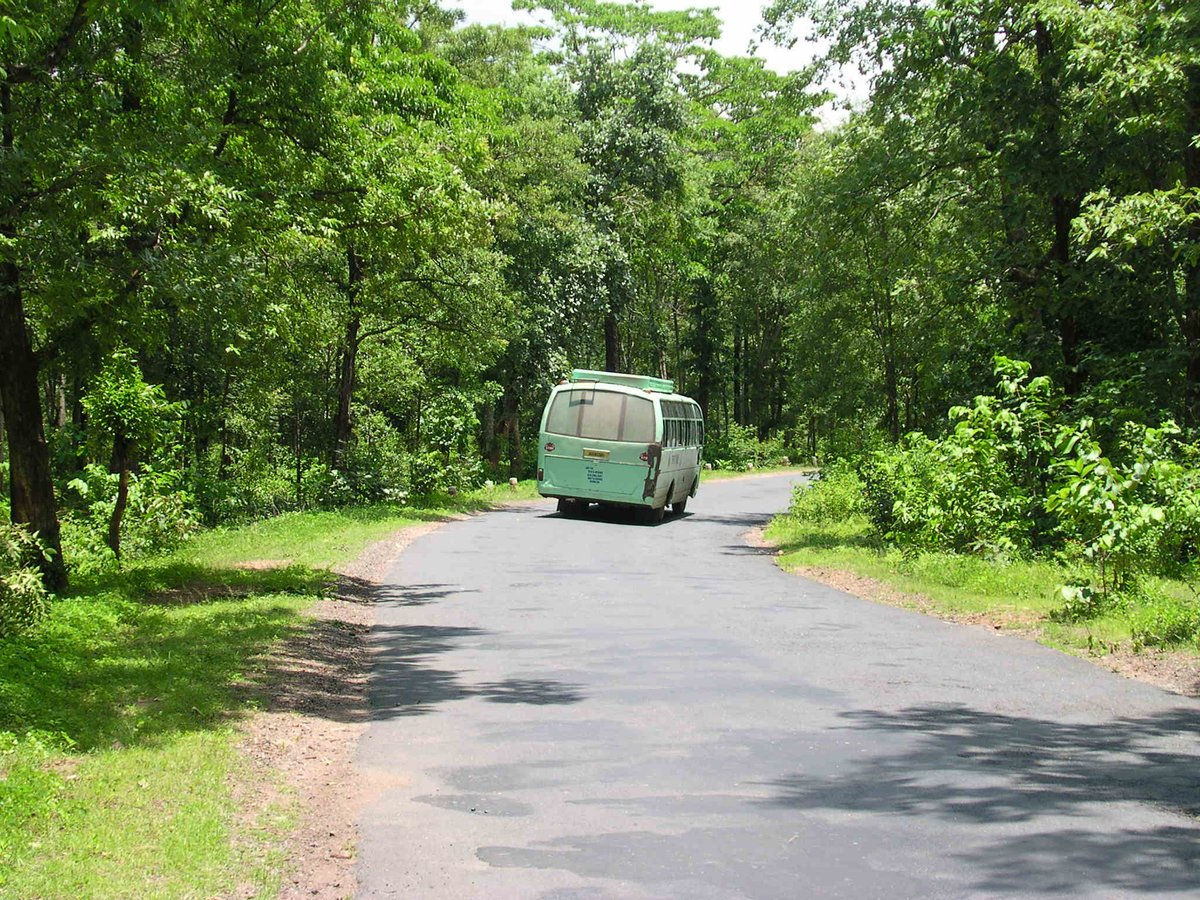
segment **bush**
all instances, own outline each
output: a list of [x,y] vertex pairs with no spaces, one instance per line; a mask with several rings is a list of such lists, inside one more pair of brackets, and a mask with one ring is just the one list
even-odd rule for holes
[[[200,530],[201,521],[193,495],[182,488],[183,476],[177,472],[163,472],[147,469],[139,473],[130,473],[128,504],[122,524],[122,554],[133,559],[172,550]],[[109,472],[102,466],[91,464],[67,485],[67,497],[74,495],[74,508],[63,519],[64,540],[71,546],[70,565],[79,570],[102,568],[114,561],[105,541],[116,497],[118,475]]]
[[31,563],[39,550],[45,552],[34,535],[20,525],[0,525],[0,637],[12,636],[32,627],[45,616],[49,608],[49,595],[44,586],[39,572]]
[[1152,594],[1144,598],[1143,602],[1132,614],[1131,631],[1135,650],[1147,646],[1167,646],[1191,643],[1200,648],[1200,605],[1194,600],[1187,601],[1158,594]]
[[1125,428],[1118,448],[1120,463],[1106,456],[1093,434],[1091,420],[1085,420],[1076,426],[1062,428],[1056,443],[1057,457],[1051,466],[1056,479],[1045,502],[1046,509],[1057,516],[1063,538],[1092,565],[1099,591],[1105,595],[1133,589],[1135,579],[1148,574],[1179,574],[1195,558],[1200,532],[1200,470],[1183,463],[1190,453],[1178,445],[1179,429],[1171,422],[1157,429],[1131,424]]
[[798,484],[794,489],[789,514],[800,522],[821,524],[844,521],[862,514],[866,508],[862,482],[856,473],[848,464],[833,464],[822,470],[820,476],[809,484]]
[[791,457],[781,435],[770,435],[764,440],[759,440],[753,427],[731,423],[726,431],[710,438],[704,452],[715,468],[742,471],[752,465],[758,467],[777,465],[783,457]]
[[1111,456],[1103,451],[1092,420],[1062,421],[1060,401],[1044,378],[1029,378],[1029,364],[997,358],[998,389],[995,396],[977,396],[972,406],[951,409],[954,429],[938,441],[919,434],[910,435],[897,448],[871,453],[859,466],[865,511],[884,538],[909,552],[940,551],[1010,555],[1049,550],[1086,563],[1091,573],[1062,587],[1063,605],[1054,615],[1065,622],[1086,619],[1140,595],[1144,575],[1195,576],[1200,534],[1200,448],[1183,444],[1180,429],[1169,422],[1155,429],[1139,423],[1108,426],[1108,434],[1119,434]]
[[[294,469],[289,466],[274,465],[268,460],[254,458],[249,455],[235,454],[233,462],[222,478],[216,473],[205,472],[195,479],[195,489],[199,507],[206,522],[213,524],[240,522],[277,515],[300,508],[303,504],[297,497]],[[307,479],[308,467],[303,470]]]
[[998,358],[996,370],[999,380],[997,396],[978,396],[971,407],[956,407],[949,412],[956,425],[944,439],[933,440],[919,434],[909,435],[898,449],[872,453],[861,467],[868,513],[881,533],[889,540],[908,550],[936,550],[1007,555],[1023,553],[1049,542],[1054,527],[1043,507],[1044,482],[1050,458],[1052,426],[1049,419],[1056,402],[1047,379],[1029,377],[1029,364]]

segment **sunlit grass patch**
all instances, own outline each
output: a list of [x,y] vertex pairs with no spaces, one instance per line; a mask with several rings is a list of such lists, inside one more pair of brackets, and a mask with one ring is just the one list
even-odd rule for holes
[[238,762],[230,730],[171,735],[149,747],[107,749],[77,757],[59,752],[25,753],[15,774],[26,782],[41,780],[39,802],[24,817],[15,840],[5,844],[10,864],[0,883],[4,896],[54,898],[97,897],[118,898],[213,896],[238,885],[259,896],[272,895],[279,882],[278,866],[268,846],[235,842],[236,811],[227,775]]
[[1163,579],[1149,579],[1151,589],[1080,621],[1055,621],[1050,615],[1063,606],[1062,586],[1077,574],[1070,566],[1051,559],[1001,559],[961,554],[927,552],[907,555],[884,544],[873,532],[866,516],[854,516],[837,522],[813,523],[785,515],[775,518],[765,534],[781,550],[780,565],[789,570],[808,568],[843,571],[875,580],[912,599],[910,605],[948,616],[982,616],[1001,625],[1034,632],[1041,641],[1062,648],[1102,653],[1118,647],[1135,649],[1149,644],[1195,650],[1188,628],[1200,615],[1196,594],[1185,583]]
[[523,501],[537,498],[536,482],[523,480],[514,490],[506,483],[456,495],[436,495],[414,498],[403,504],[375,504],[342,509],[291,513],[236,528],[219,528],[199,534],[176,558],[201,561],[209,565],[236,566],[258,560],[320,568],[327,568],[357,555],[369,545],[404,527],[443,519],[449,514],[481,511],[506,502]]

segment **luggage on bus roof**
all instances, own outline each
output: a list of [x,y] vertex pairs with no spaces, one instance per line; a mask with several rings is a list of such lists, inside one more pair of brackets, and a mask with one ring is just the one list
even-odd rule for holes
[[641,375],[592,370],[574,369],[569,380],[573,382],[600,382],[663,393],[674,393],[674,385],[673,380]]

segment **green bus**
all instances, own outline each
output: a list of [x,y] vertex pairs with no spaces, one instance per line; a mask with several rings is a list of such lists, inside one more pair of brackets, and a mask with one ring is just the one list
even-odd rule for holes
[[638,509],[646,523],[662,522],[667,505],[680,514],[698,490],[705,426],[699,405],[692,399],[675,393],[673,381],[654,377],[576,369],[569,378],[552,389],[541,420],[537,472],[539,494],[558,500],[558,511],[570,516],[583,512],[591,502]]

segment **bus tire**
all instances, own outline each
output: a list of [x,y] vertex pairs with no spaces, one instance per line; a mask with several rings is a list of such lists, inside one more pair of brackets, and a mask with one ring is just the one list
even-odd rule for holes
[[559,498],[557,504],[557,512],[567,517],[575,517],[579,515],[581,511],[582,504],[578,501],[565,498]]
[[672,504],[672,513],[678,516],[685,513],[689,497],[685,494],[684,497]]
[[642,520],[645,525],[657,525],[663,522],[665,515],[665,506],[659,507],[651,507],[643,509]]

